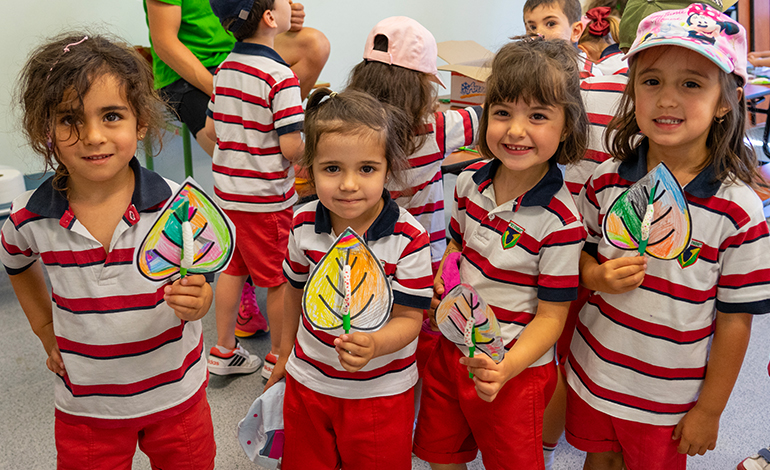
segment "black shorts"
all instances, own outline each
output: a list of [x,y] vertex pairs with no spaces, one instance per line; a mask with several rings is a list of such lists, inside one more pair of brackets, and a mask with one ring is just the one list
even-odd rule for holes
[[[197,136],[198,132],[205,127],[206,117],[206,113],[210,99],[208,95],[183,79],[180,79],[158,90],[162,98],[167,101],[168,105],[174,113],[182,122],[188,126],[193,136]],[[208,69],[213,72],[214,68]]]

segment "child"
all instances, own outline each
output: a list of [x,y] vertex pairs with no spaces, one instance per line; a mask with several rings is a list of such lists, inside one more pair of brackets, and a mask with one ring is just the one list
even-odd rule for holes
[[[495,160],[472,165],[458,177],[447,254],[462,251],[461,282],[472,285],[496,313],[508,351],[499,365],[482,354],[470,359],[467,348],[459,348],[442,336],[426,368],[414,445],[415,454],[437,468],[462,468],[481,451],[485,467],[500,469],[543,468],[544,462],[541,450],[543,411],[555,384],[554,344],[562,329],[570,300],[574,300],[578,284],[578,260],[585,233],[572,197],[564,184],[557,163],[565,164],[582,158],[588,124],[580,98],[579,79],[574,47],[566,42],[530,38],[503,46],[493,61],[480,128],[482,154]],[[435,284],[435,295],[443,295],[442,263]],[[516,245],[505,245],[500,241],[505,234],[520,236]]]
[[[607,145],[615,159],[601,164],[580,194],[579,203],[590,236],[581,260],[581,282],[595,292],[580,313],[567,365],[568,384],[567,441],[587,453],[586,469],[685,469],[687,455],[703,454],[715,447],[720,415],[736,380],[749,338],[752,314],[768,312],[766,285],[770,282],[765,255],[770,245],[761,203],[749,185],[756,172],[756,158],[743,142],[746,113],[741,87],[746,81],[746,38],[744,29],[728,17],[701,3],[683,9],[655,13],[642,20],[629,54],[629,81],[618,114],[608,126],[615,134]],[[659,163],[665,163],[683,187],[689,204],[692,243],[676,261],[634,256],[609,245],[602,235],[602,219],[617,197]],[[691,14],[701,14],[722,25],[713,42],[692,38],[697,26],[683,27]]]
[[[543,36],[547,40],[562,39],[577,45],[584,28],[581,18],[581,6],[579,0],[526,0],[523,9],[523,17],[527,34]],[[581,50],[576,59],[580,72],[580,77],[585,78],[602,74]]]
[[[153,90],[152,75],[147,62],[130,47],[100,36],[67,33],[36,49],[22,70],[19,85],[19,99],[23,113],[23,129],[34,149],[56,173],[39,187],[16,198],[10,218],[3,224],[0,256],[24,312],[47,353],[46,366],[58,376],[54,386],[57,459],[59,468],[129,468],[138,443],[155,468],[214,469],[215,446],[210,411],[205,392],[207,377],[200,320],[211,305],[212,292],[203,275],[190,275],[169,285],[150,284],[132,266],[134,251],[177,185],[141,167],[134,155],[138,142],[148,135],[159,136],[163,104]],[[53,292],[51,302],[38,258],[46,265]]]
[[591,9],[586,12],[586,17],[589,21],[581,35],[578,46],[601,72],[601,75],[612,75],[622,73],[627,73],[628,66],[618,45],[620,17],[614,16],[610,7],[605,6]]
[[209,372],[218,375],[252,373],[260,367],[260,360],[251,356],[237,341],[235,333],[239,302],[246,278],[250,275],[256,285],[267,288],[267,314],[271,328],[271,350],[265,359],[262,376],[269,379],[278,354],[281,335],[281,314],[286,283],[281,268],[295,201],[293,161],[302,153],[301,131],[303,123],[299,84],[295,74],[273,49],[275,36],[290,29],[291,2],[287,0],[256,0],[252,1],[212,0],[211,7],[225,28],[233,33],[238,41],[232,52],[218,68],[214,78],[214,90],[207,114],[206,128],[216,143],[213,159],[215,199],[235,224],[237,237],[234,257],[227,269],[219,276],[216,287],[217,345],[211,348],[208,362]]
[[[381,21],[371,30],[366,42],[364,58],[351,72],[348,88],[366,92],[380,100],[404,110],[411,121],[411,143],[409,152],[409,168],[400,176],[401,184],[392,179],[386,185],[394,201],[401,207],[407,209],[428,232],[431,242],[431,261],[435,273],[446,247],[446,226],[444,208],[444,188],[441,166],[445,158],[460,147],[476,145],[481,106],[443,112],[433,112],[436,100],[434,82],[443,86],[437,71],[437,46],[433,35],[417,21],[407,17],[392,17]],[[431,331],[426,315],[418,349],[418,369],[422,371],[437,338],[438,333]]]
[[[351,90],[336,94],[321,88],[308,99],[306,122],[306,151],[302,163],[308,170],[319,199],[300,208],[294,218],[284,270],[290,284],[287,290],[281,354],[267,388],[285,375],[287,381],[284,406],[285,443],[282,464],[283,470],[357,468],[411,469],[411,440],[414,417],[412,388],[417,380],[415,350],[423,309],[428,308],[431,298],[431,278],[429,239],[427,233],[407,211],[397,206],[384,189],[385,181],[407,165],[404,149],[409,143],[408,120],[398,109],[379,102],[368,94]],[[388,322],[375,333],[357,332],[336,336],[313,328],[303,314],[301,303],[304,286],[315,266],[347,226],[356,231],[382,263],[393,292],[394,304]]]

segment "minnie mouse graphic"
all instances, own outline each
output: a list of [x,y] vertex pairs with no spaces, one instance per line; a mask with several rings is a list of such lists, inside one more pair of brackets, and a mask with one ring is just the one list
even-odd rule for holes
[[706,4],[699,3],[690,5],[688,12],[687,25],[691,28],[688,32],[688,37],[713,45],[715,44],[715,38],[720,34],[733,35],[739,32],[738,26],[732,22],[724,21],[719,21],[720,14],[715,10],[708,8]]

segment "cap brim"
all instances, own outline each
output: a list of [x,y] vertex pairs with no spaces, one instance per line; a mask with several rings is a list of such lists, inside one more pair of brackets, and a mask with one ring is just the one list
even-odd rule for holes
[[446,86],[438,75],[438,71],[436,74],[431,74],[429,79],[435,83],[439,84],[442,88],[446,89]]

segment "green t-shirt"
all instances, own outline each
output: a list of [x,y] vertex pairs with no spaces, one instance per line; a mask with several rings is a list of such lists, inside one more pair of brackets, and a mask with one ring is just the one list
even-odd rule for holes
[[[236,41],[234,37],[225,31],[211,9],[209,0],[158,0],[164,3],[180,6],[182,11],[178,38],[201,62],[206,67],[218,66],[227,56],[232,49]],[[160,60],[153,49],[152,53],[155,88],[158,89],[177,81],[181,77],[170,67]],[[146,17],[147,15],[146,0],[142,0]]]

